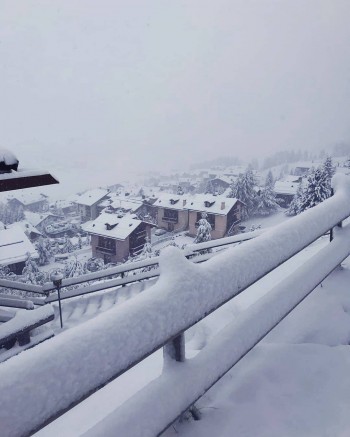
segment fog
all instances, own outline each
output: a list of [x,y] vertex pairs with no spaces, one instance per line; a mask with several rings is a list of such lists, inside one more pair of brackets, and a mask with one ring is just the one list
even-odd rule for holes
[[235,155],[248,159],[288,148],[303,149],[323,148],[349,139],[350,75],[350,27],[348,23],[350,2],[346,0],[274,0],[215,0],[164,1],[68,0],[0,0],[0,100],[1,146],[14,151],[25,167],[43,167],[56,172],[66,190],[117,182],[144,170],[168,171],[173,168],[187,168],[190,164],[224,155]]

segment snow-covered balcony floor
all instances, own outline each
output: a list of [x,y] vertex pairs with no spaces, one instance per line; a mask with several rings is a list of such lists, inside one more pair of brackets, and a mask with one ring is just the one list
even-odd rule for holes
[[[346,383],[350,362],[350,350],[347,346],[350,340],[350,295],[347,288],[350,281],[350,263],[347,259],[342,268],[336,271],[298,308],[199,401],[198,405],[204,417],[198,422],[187,420],[178,423],[164,433],[164,437],[209,437],[215,434],[223,437],[235,435],[248,437],[265,436],[350,436],[350,418],[347,413],[350,406],[350,381]],[[59,435],[65,437],[81,435],[114,411],[122,403],[140,388],[160,374],[162,369],[162,352],[158,351],[133,369],[92,396],[36,435],[40,437]],[[231,320],[328,243],[327,237],[323,237],[263,280],[192,328],[187,334],[187,355],[189,359],[201,349]]]

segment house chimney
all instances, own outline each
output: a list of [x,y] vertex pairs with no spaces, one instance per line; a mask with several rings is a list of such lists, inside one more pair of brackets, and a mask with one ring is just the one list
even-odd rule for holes
[[186,199],[183,199],[183,206],[187,205],[186,204]]
[[225,203],[223,200],[221,203],[221,210],[224,210],[225,208]]

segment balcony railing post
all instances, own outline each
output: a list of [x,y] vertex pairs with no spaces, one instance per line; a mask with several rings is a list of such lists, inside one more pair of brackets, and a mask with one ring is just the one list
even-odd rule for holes
[[[330,231],[330,242],[333,241],[334,237],[334,228],[331,228]],[[339,222],[336,226],[340,228],[342,228],[342,222]],[[335,195],[334,194],[334,190],[335,189],[331,188],[331,196]]]
[[182,334],[181,334],[177,336],[163,347],[163,352],[164,360],[166,361],[170,360],[174,360],[178,362],[184,362],[185,360],[185,337],[183,332]]
[[[186,334],[182,333],[175,337],[163,347],[164,368],[165,367],[174,361],[184,363],[186,358],[185,355],[185,335]],[[188,411],[192,416],[194,420],[200,420],[201,414],[197,407],[193,404]]]

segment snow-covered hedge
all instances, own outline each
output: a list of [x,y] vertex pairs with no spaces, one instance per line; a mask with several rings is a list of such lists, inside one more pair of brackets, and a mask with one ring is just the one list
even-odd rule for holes
[[[0,392],[7,395],[0,398],[0,423],[3,436],[20,436],[28,432],[126,369],[135,362],[161,346],[176,334],[183,331],[287,259],[305,247],[336,224],[350,215],[350,180],[344,177],[335,179],[335,195],[316,207],[235,248],[230,249],[200,265],[189,262],[180,250],[169,248],[160,258],[161,273],[158,282],[145,293],[73,329],[64,332],[51,340],[23,353],[0,366]],[[34,382],[40,389],[32,390]],[[32,402],[27,402],[30,391]]]

